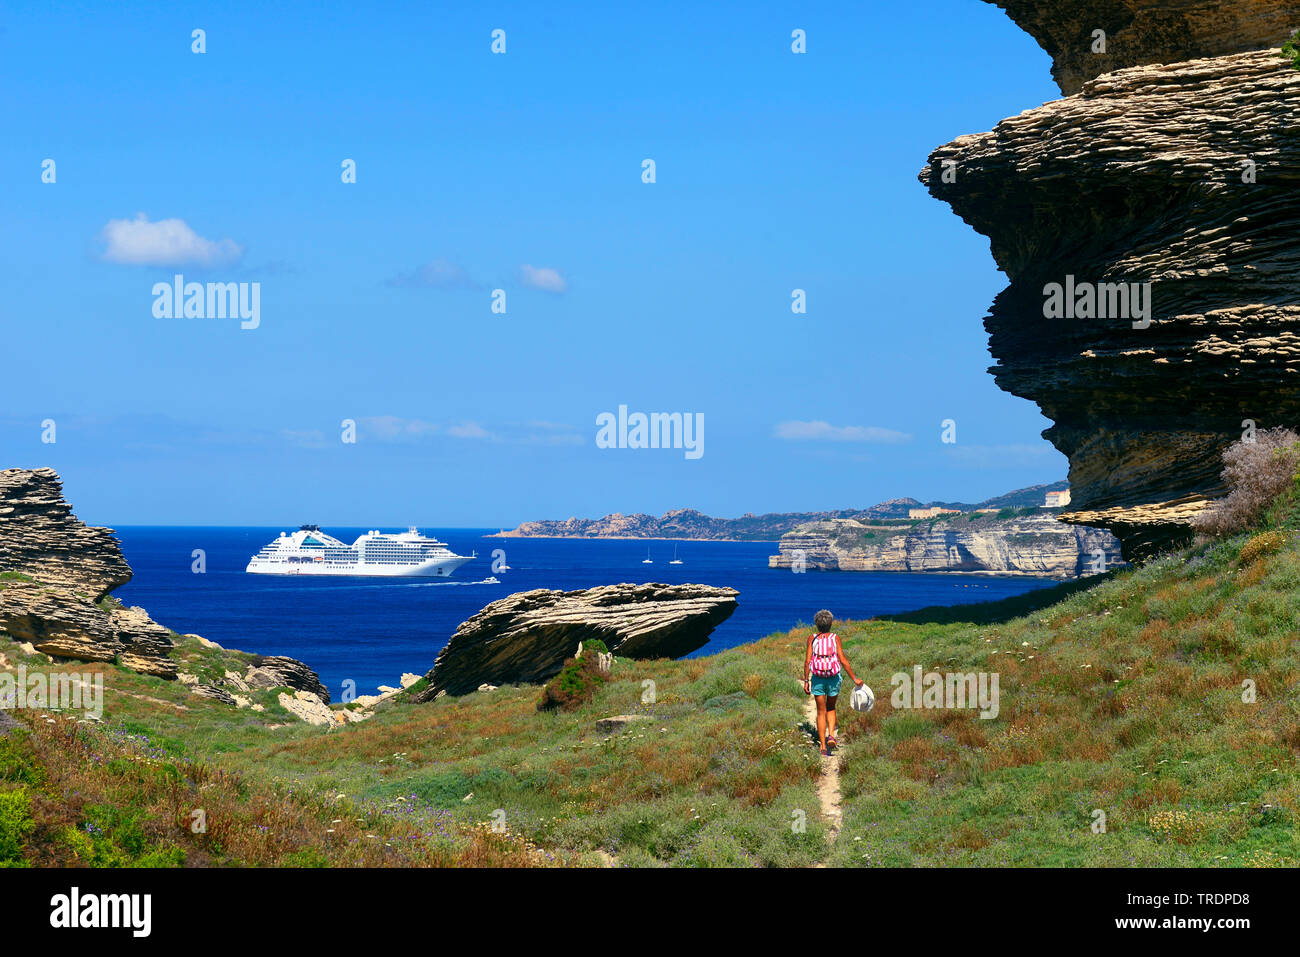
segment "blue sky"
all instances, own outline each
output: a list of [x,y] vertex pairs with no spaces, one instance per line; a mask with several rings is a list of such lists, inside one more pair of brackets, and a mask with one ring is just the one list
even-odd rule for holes
[[[0,465],[57,467],[80,517],[96,523],[507,526],[528,519],[695,507],[716,515],[865,506],[893,496],[972,500],[1065,475],[1066,461],[1039,436],[1048,423],[1033,405],[994,386],[981,318],[1004,283],[980,238],[915,180],[932,148],[1055,97],[1047,56],[994,6],[975,0],[938,0],[925,4],[588,4],[84,4],[10,4],[0,31],[0,163],[7,227],[0,236],[6,399],[0,411]],[[595,417],[619,408],[704,415],[705,453],[693,461],[674,449],[598,449]],[[156,318],[152,287],[179,272],[189,281],[260,283],[260,326],[243,330],[235,319]],[[790,52],[792,29],[806,30],[807,54]],[[807,314],[790,312],[794,288],[807,290]],[[957,443],[940,442],[940,422],[956,419]],[[492,289],[506,290],[506,315],[491,313]],[[491,30],[506,30],[506,54],[491,53]],[[341,441],[343,419],[358,422],[356,443]],[[342,160],[356,161],[356,183],[341,183]],[[206,30],[206,53],[191,52],[193,29]],[[643,159],[656,161],[656,183],[642,183]],[[40,181],[44,159],[55,160],[55,183]],[[41,442],[44,420],[55,421],[55,443]]]

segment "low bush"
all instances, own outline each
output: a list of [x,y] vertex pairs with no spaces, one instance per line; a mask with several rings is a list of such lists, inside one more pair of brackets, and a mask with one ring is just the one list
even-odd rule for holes
[[1224,468],[1221,475],[1229,491],[1225,497],[1214,502],[1194,519],[1193,525],[1203,536],[1221,536],[1234,534],[1254,527],[1278,499],[1294,487],[1300,460],[1300,435],[1285,427],[1257,432],[1251,441],[1243,438],[1229,446],[1223,454]]
[[1281,51],[1281,55],[1285,58],[1289,60],[1293,68],[1300,70],[1300,31],[1298,31],[1282,44]]
[[[584,654],[579,658],[566,659],[560,672],[544,686],[541,698],[538,703],[538,710],[549,710],[557,708],[570,712],[593,698],[597,690],[608,678],[599,669],[596,653],[587,653],[588,648],[584,646]],[[599,644],[593,641],[590,645]]]
[[1257,535],[1248,540],[1239,553],[1239,562],[1243,565],[1251,564],[1260,558],[1278,551],[1286,544],[1287,535],[1280,531],[1268,531]]
[[0,793],[0,867],[22,861],[22,850],[27,836],[35,826],[31,816],[30,802],[25,789],[20,789]]

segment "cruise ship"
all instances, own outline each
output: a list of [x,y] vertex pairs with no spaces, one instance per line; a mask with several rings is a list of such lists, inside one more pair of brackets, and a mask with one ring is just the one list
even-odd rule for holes
[[477,557],[475,552],[470,557],[456,555],[442,542],[422,535],[413,527],[404,533],[389,534],[374,530],[366,532],[349,545],[320,530],[318,525],[302,525],[295,533],[281,532],[278,538],[262,548],[247,564],[246,573],[263,574],[398,577],[449,577],[457,568]]

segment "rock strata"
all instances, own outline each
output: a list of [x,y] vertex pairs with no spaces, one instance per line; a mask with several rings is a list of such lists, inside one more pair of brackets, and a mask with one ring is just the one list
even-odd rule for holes
[[737,592],[733,589],[694,584],[616,584],[577,591],[535,590],[513,594],[490,604],[460,626],[427,675],[427,685],[410,697],[415,702],[429,701],[443,692],[458,695],[473,691],[483,684],[539,683],[559,672],[565,659],[574,656],[580,642],[599,639],[617,656],[632,658],[677,658],[704,646],[714,628],[734,612]]
[[[1053,60],[1052,75],[1065,94],[1078,93],[1085,81],[1122,68],[1226,55],[1279,45],[1300,26],[1300,2],[1296,0],[985,0],[1003,9],[1020,27],[1033,36]],[[1099,48],[1095,30],[1105,31],[1104,50]]]
[[235,707],[238,703],[233,695],[221,688],[206,684],[197,684],[192,687],[191,691],[194,695],[223,703]]
[[[1300,102],[1300,74],[1270,49],[1300,23],[1300,3],[1109,0],[1055,3],[1014,0],[1000,4],[1053,54],[1063,88],[1074,94],[1002,121],[992,132],[963,136],[934,152],[920,180],[989,240],[992,256],[1011,281],[985,318],[999,386],[1035,402],[1054,424],[1043,434],[1069,458],[1073,508],[1065,520],[1113,530],[1131,560],[1189,541],[1191,517],[1221,493],[1221,452],[1253,422],[1260,428],[1300,423],[1300,248],[1293,239],[1300,224],[1300,143],[1287,133]],[[1113,16],[1109,60],[1088,58],[1087,33]],[[1079,297],[1064,316],[1047,308],[1051,285],[1076,289]],[[1146,318],[1133,309],[1141,296],[1150,307]]]
[[849,519],[805,525],[781,538],[779,554],[769,557],[769,568],[794,568],[801,560],[806,570],[898,572],[974,572],[1068,579],[1107,570],[1122,562],[1119,541],[1107,531],[1064,524],[1054,513],[1044,513],[1002,520],[958,518],[922,523],[906,529],[871,526]]
[[305,691],[296,691],[291,695],[281,691],[278,695],[278,703],[287,711],[303,721],[316,726],[332,727],[346,719],[340,711],[337,716],[318,695]]
[[71,507],[63,498],[61,481],[53,469],[0,469],[0,572],[19,572],[44,583],[78,591],[92,602],[97,602],[115,588],[128,582],[133,575],[110,528],[88,527],[72,514]]
[[85,661],[118,662],[125,668],[168,679],[176,677],[176,665],[168,656],[172,643],[168,630],[154,622],[139,608],[106,607],[91,603],[72,590],[38,582],[0,581],[0,632],[8,634],[15,641],[28,642],[37,650],[51,656]]
[[[166,679],[178,678],[172,631],[154,621],[142,607],[125,607],[107,594],[133,576],[110,529],[88,527],[75,518],[63,497],[61,481],[52,469],[9,469],[0,471],[0,609],[0,633],[21,644],[27,654],[43,653],[56,659],[117,663],[123,668]],[[248,706],[250,688],[289,688],[327,707],[329,694],[314,670],[289,657],[254,657],[246,675],[229,672],[217,683],[204,683],[192,673],[179,676],[195,695],[235,706]],[[295,697],[297,711],[310,712],[315,709]],[[207,647],[220,650],[217,644],[189,635]]]
[[313,694],[327,704],[332,700],[328,691],[315,671],[298,660],[281,656],[267,656],[256,658],[244,676],[243,681],[248,689],[264,689],[284,687]]

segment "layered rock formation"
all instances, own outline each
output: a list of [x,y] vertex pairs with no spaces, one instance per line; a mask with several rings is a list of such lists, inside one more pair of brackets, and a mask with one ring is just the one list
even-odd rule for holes
[[88,661],[118,661],[129,669],[169,679],[175,677],[178,669],[168,654],[173,646],[169,630],[153,621],[142,608],[123,608],[118,602],[104,600],[110,591],[130,580],[132,574],[110,529],[89,527],[76,519],[62,494],[62,483],[51,468],[31,470],[11,469],[0,471],[0,590],[0,631],[49,655]]
[[118,662],[127,669],[168,679],[176,677],[176,665],[168,656],[173,644],[169,630],[153,621],[142,608],[126,608],[110,603],[94,604],[70,588],[47,585],[43,582],[0,581],[0,631],[17,641],[30,643],[39,651],[52,656],[87,661]]
[[[990,241],[993,258],[1011,280],[985,318],[999,386],[1035,402],[1055,424],[1043,434],[1068,457],[1074,509],[1065,520],[1109,528],[1121,538],[1126,557],[1139,558],[1189,539],[1191,518],[1221,490],[1221,451],[1254,422],[1259,428],[1300,423],[1300,249],[1292,239],[1300,222],[1300,143],[1288,131],[1300,98],[1300,75],[1270,48],[1300,24],[1300,2],[1173,0],[1071,0],[1065,3],[1012,0],[1000,4],[1052,54],[1063,90],[1075,94],[1005,120],[989,133],[964,136],[933,152],[920,180]],[[1079,293],[1062,314],[1047,303],[1053,284]],[[1108,26],[1108,55],[1091,54],[1091,30]],[[1137,308],[1146,296],[1149,318]]]
[[1122,562],[1118,540],[1107,531],[1064,524],[1053,513],[1045,513],[1001,520],[957,518],[924,523],[908,529],[873,527],[850,519],[805,525],[781,538],[778,555],[769,557],[770,568],[803,567],[810,570],[898,572],[976,572],[1069,579],[1106,570]]
[[[104,662],[114,661],[131,670],[168,679],[178,677],[172,631],[152,620],[143,608],[123,606],[107,594],[133,576],[110,529],[89,527],[77,520],[63,496],[61,481],[51,468],[31,470],[11,469],[0,471],[0,634],[57,658]],[[258,688],[290,688],[296,700],[309,695],[326,708],[331,697],[314,671],[293,658],[252,656],[244,677],[228,671],[222,687],[201,683],[192,675],[183,676],[194,694],[231,705],[249,702],[233,693]]]
[[617,584],[576,591],[536,590],[516,593],[490,604],[459,627],[426,676],[427,685],[410,696],[414,702],[431,700],[441,693],[462,694],[476,690],[481,684],[539,683],[559,672],[565,659],[574,656],[580,642],[599,638],[616,656],[632,658],[676,658],[702,647],[715,627],[730,616],[736,607],[736,590],[696,584]]
[[312,694],[319,698],[326,704],[330,703],[330,694],[315,671],[300,661],[284,656],[256,656],[243,679],[249,689],[283,687]]
[[[1300,26],[1300,3],[1295,0],[985,0],[999,6],[1053,58],[1053,77],[1066,95],[1079,92],[1085,81],[1122,68],[1155,63],[1172,63],[1278,46]],[[1105,31],[1105,50],[1096,50],[1095,30]]]
[[0,570],[21,572],[47,584],[78,590],[92,601],[98,601],[114,589],[130,581],[132,574],[110,529],[86,526],[73,515],[69,504],[63,498],[61,482],[53,469],[0,469]]

